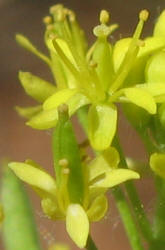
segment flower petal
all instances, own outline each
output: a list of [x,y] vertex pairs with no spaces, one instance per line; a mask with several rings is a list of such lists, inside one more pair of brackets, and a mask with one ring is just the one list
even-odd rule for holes
[[107,199],[105,195],[101,195],[97,197],[96,198],[92,203],[90,207],[87,212],[88,217],[90,221],[98,221],[102,219],[105,215],[105,212],[106,214],[108,208],[108,204]]
[[154,36],[158,37],[162,37],[164,40],[165,32],[165,28],[164,30],[165,22],[165,9],[160,15],[155,25],[154,30]]
[[12,162],[8,164],[10,165],[9,166],[20,179],[29,184],[53,195],[57,194],[56,193],[56,185],[55,181],[49,174],[44,171],[33,166],[25,163],[17,162]]
[[56,93],[51,96],[44,102],[43,107],[44,110],[48,110],[56,108],[61,104],[66,103],[72,96],[76,94],[77,90],[78,89],[71,89],[67,88],[67,89],[60,90],[56,92]]
[[146,65],[145,70],[145,77],[147,82],[150,83],[164,83],[165,85],[165,72],[164,68],[165,60],[165,51],[160,51],[154,54],[154,55],[150,57]]
[[164,154],[155,153],[151,155],[150,160],[150,165],[152,170],[158,175],[163,178],[165,178],[165,154]]
[[128,180],[133,179],[139,179],[140,177],[138,173],[134,171],[127,169],[115,169],[108,172],[106,172],[104,176],[92,184],[92,186],[99,187],[111,188],[112,187],[120,184]]
[[[58,120],[58,112],[56,108],[54,109],[48,110],[44,110],[31,118],[26,124],[33,128],[41,130],[47,129],[55,127]],[[69,99],[66,103],[68,105],[69,111],[69,116],[73,115],[79,108],[90,103],[89,99],[87,97],[80,93],[77,93]]]
[[41,102],[45,101],[48,97],[55,93],[56,89],[56,87],[52,84],[32,74],[28,72],[19,72],[19,79],[26,93],[33,98],[38,101]]
[[56,124],[58,119],[58,114],[57,109],[53,109],[51,110],[41,111],[41,112],[34,116],[27,122],[26,121],[26,125],[27,125],[35,129],[43,130],[55,127]]
[[87,215],[83,208],[78,204],[70,204],[67,210],[66,219],[66,229],[68,233],[72,239],[76,244],[79,248],[84,248],[86,244],[89,232],[89,223]]
[[142,107],[143,108],[149,112],[149,113],[154,114],[156,113],[156,104],[154,100],[154,99],[150,93],[143,89],[137,88],[125,88],[127,89],[123,89],[123,91],[125,95],[129,100],[130,101],[138,106]]
[[161,82],[159,83],[154,83],[140,84],[135,86],[138,88],[143,89],[150,93],[154,98],[156,103],[161,103],[165,102],[165,83],[161,83]]
[[27,50],[31,52],[37,56],[47,64],[48,64],[50,67],[51,63],[50,59],[39,51],[38,50],[26,37],[20,34],[17,34],[16,36],[16,40],[20,46],[21,46]]
[[28,119],[31,118],[42,110],[42,106],[41,105],[37,105],[37,106],[26,107],[22,107],[16,106],[15,109],[20,116]]
[[117,150],[113,147],[111,147],[104,151],[98,156],[93,160],[92,161],[89,165],[89,180],[91,180],[104,173],[108,172],[112,169],[116,168],[117,167],[120,160],[119,154]]
[[90,107],[88,115],[88,129],[89,137],[92,147],[96,150],[101,151],[107,149],[110,145],[112,141],[116,131],[117,121],[117,108],[113,105],[101,104],[99,104],[95,106],[94,105]]

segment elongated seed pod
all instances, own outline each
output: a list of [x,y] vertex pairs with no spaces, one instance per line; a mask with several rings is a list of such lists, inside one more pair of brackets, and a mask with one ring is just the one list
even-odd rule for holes
[[106,90],[109,88],[111,82],[112,82],[114,75],[114,74],[112,66],[112,50],[111,46],[108,42],[106,37],[99,37],[96,43],[95,48],[93,52],[93,60],[95,64],[96,62],[96,71],[98,75],[103,88]]
[[69,169],[68,178],[68,189],[70,201],[76,203],[82,203],[83,201],[84,184],[82,167],[79,152],[79,150],[74,133],[71,122],[69,119],[68,114],[68,110],[66,105],[62,105],[59,109],[59,120],[57,124],[56,128],[53,134],[53,148],[54,162],[56,175],[57,187],[58,189],[62,183],[62,179],[61,174],[62,168],[62,164],[61,160],[68,162],[68,164],[67,168]]
[[2,183],[2,202],[4,211],[3,232],[4,245],[6,250],[41,250],[36,229],[31,208],[27,195],[21,182],[12,172],[12,171],[6,168]]

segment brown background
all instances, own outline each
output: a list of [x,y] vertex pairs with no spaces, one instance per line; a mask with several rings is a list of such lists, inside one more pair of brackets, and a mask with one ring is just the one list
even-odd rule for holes
[[[7,157],[16,161],[22,161],[28,158],[34,159],[52,172],[52,157],[50,148],[51,142],[50,132],[35,131],[25,126],[23,120],[19,118],[13,109],[14,105],[24,105],[33,104],[33,101],[25,95],[17,79],[17,73],[19,69],[29,71],[46,79],[51,79],[50,73],[45,65],[34,56],[18,47],[14,39],[15,33],[19,32],[30,38],[41,50],[46,51],[43,42],[43,35],[44,27],[42,23],[42,18],[48,14],[49,6],[60,1],[38,0],[0,0],[0,158]],[[150,12],[150,18],[145,27],[144,31],[147,35],[151,34],[151,28],[155,21],[156,17],[165,6],[165,0],[91,0],[87,1],[71,0],[61,2],[76,11],[82,26],[85,29],[90,42],[94,39],[91,28],[98,24],[98,14],[101,9],[105,8],[111,12],[112,22],[116,22],[120,23],[120,29],[115,34],[113,41],[122,35],[127,36],[132,33],[137,22],[138,12],[143,8],[147,8]],[[129,245],[111,196],[110,193],[110,211],[105,219],[99,223],[93,224],[92,229],[92,235],[100,250],[127,250],[131,249]],[[30,192],[34,206],[35,214],[42,240],[44,250],[46,250],[49,244],[53,241],[64,241],[69,242],[73,249],[78,249],[71,242],[65,231],[63,223],[54,223],[47,220],[43,215],[41,211],[38,199]],[[144,148],[134,131],[128,125],[121,116],[119,122],[119,130],[126,154],[141,159],[145,159]],[[153,196],[154,192],[151,188],[152,184],[147,178],[144,182],[137,183],[141,197],[144,202],[145,207],[150,217],[152,210],[154,200]],[[78,126],[76,124],[76,129],[79,140],[82,140],[82,135],[80,135]],[[0,244],[0,250],[4,249]]]

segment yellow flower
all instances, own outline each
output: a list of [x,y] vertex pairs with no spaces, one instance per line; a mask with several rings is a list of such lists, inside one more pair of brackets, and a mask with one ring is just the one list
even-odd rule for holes
[[25,163],[15,162],[11,162],[9,166],[19,178],[30,185],[41,198],[41,205],[44,213],[53,220],[65,220],[67,232],[75,243],[81,248],[85,247],[89,231],[89,222],[101,220],[107,212],[108,204],[105,194],[108,189],[130,179],[139,179],[139,174],[131,170],[127,169],[118,168],[119,158],[118,152],[114,148],[110,148],[101,155],[97,157],[88,164],[83,166],[85,171],[84,180],[85,185],[84,188],[84,197],[82,203],[72,203],[69,193],[68,184],[70,176],[69,163],[66,159],[61,159],[59,163],[62,169],[60,179],[61,177],[60,185],[57,185],[56,179],[48,174],[40,165],[31,160],[26,160]]
[[[148,38],[143,41],[139,40],[144,24],[148,17],[148,11],[142,10],[139,15],[139,22],[134,33],[132,38],[120,39],[113,47],[108,41],[109,34],[116,29],[117,25],[108,26],[109,16],[108,12],[104,11],[100,12],[100,24],[94,28],[94,33],[97,38],[97,40],[87,52],[86,42],[82,31],[79,27],[74,13],[60,5],[56,5],[49,10],[54,18],[47,17],[43,20],[46,24],[45,41],[50,54],[50,59],[44,57],[27,40],[22,42],[23,38],[16,37],[20,44],[40,57],[49,65],[56,81],[57,87],[56,91],[49,83],[42,83],[40,92],[33,94],[34,88],[29,90],[24,87],[27,93],[39,101],[43,101],[42,110],[36,114],[36,107],[33,114],[31,111],[32,116],[26,124],[36,129],[48,129],[56,126],[58,119],[57,107],[65,102],[69,108],[69,116],[71,116],[82,107],[88,105],[88,137],[93,148],[97,151],[102,151],[106,149],[110,146],[116,132],[117,124],[117,110],[116,103],[130,103],[142,108],[152,115],[157,112],[157,108],[156,104],[165,101],[165,85],[160,83],[155,87],[153,83],[144,83],[143,74],[146,62],[150,54],[165,47],[165,40],[161,37],[154,37]],[[23,110],[16,109],[23,114]],[[36,79],[33,86],[37,85]],[[28,77],[23,73],[25,79]],[[29,109],[27,110],[28,115],[29,117]],[[25,85],[21,79],[23,86]],[[29,82],[28,86],[32,85]]]

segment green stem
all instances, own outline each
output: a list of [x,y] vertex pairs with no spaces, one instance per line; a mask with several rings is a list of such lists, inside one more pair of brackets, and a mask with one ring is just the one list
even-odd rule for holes
[[[140,200],[138,196],[138,194],[133,182],[134,181],[129,181],[125,183],[126,190],[129,198],[132,205],[133,211],[139,225],[141,233],[142,233],[144,238],[149,242],[152,242],[153,240],[153,234],[152,232],[150,223],[147,218],[145,212],[143,208],[143,205]],[[116,136],[115,141],[115,145],[117,148],[120,154],[121,160],[121,164],[124,166],[128,167],[121,147],[119,141]]]
[[115,198],[117,207],[120,213],[120,215],[122,219],[128,237],[133,250],[140,250],[144,249],[141,243],[138,231],[137,230],[136,226],[133,220],[132,216],[130,212],[130,209],[125,198],[121,189],[119,188],[121,187],[117,187],[113,189],[113,194]]
[[157,192],[156,213],[156,215],[154,219],[154,225],[153,223],[154,232],[154,236],[156,241],[164,242],[165,245],[164,233],[165,229],[165,181],[159,177],[157,176],[155,179],[155,181]]
[[[117,206],[119,211],[125,228],[131,245],[133,249],[134,250],[138,250],[143,249],[143,247],[140,241],[139,233],[138,232],[132,216],[131,213],[130,209],[128,205],[124,195],[122,191],[119,187],[113,189],[113,194],[116,200]],[[78,115],[79,120],[86,133],[87,133],[87,110],[83,108],[79,110],[77,115]]]
[[93,240],[89,234],[86,247],[87,250],[97,250],[97,248]]

